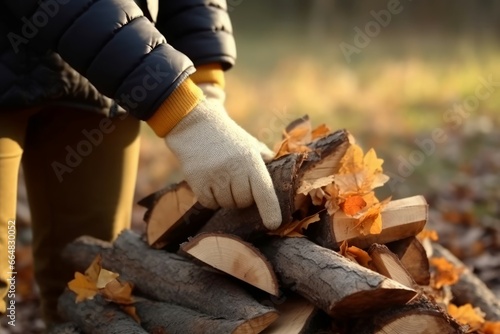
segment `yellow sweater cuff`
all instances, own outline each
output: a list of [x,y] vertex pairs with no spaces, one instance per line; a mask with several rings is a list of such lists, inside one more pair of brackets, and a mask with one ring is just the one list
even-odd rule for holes
[[147,123],[159,137],[165,137],[182,119],[186,115],[193,110],[196,105],[202,100],[203,96],[202,91],[189,77],[180,84],[160,106],[150,119],[146,121]]
[[209,64],[201,65],[196,68],[196,72],[191,75],[190,77],[194,83],[198,84],[203,83],[213,83],[219,85],[223,90],[225,87],[225,79],[224,72],[220,63],[213,63]]

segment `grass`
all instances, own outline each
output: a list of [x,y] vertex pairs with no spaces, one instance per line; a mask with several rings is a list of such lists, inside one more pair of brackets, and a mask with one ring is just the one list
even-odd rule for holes
[[[407,159],[412,152],[419,149],[414,142],[417,138],[430,138],[433,129],[442,128],[449,139],[437,146],[436,153],[425,157],[425,161],[396,189],[387,190],[396,197],[428,192],[436,179],[452,182],[460,170],[462,161],[474,158],[477,148],[499,124],[500,84],[488,99],[482,100],[460,127],[451,129],[443,117],[454,105],[474,96],[481,79],[492,76],[493,81],[500,82],[500,48],[493,39],[477,39],[453,36],[426,36],[394,34],[377,37],[348,64],[337,45],[342,41],[350,42],[349,36],[338,36],[321,40],[270,32],[257,35],[237,35],[239,57],[236,67],[227,73],[227,109],[234,119],[256,137],[272,146],[279,141],[282,130],[288,122],[307,113],[314,124],[326,123],[333,129],[346,128],[354,135],[365,149],[372,147],[386,160],[385,169],[397,173],[400,155]],[[468,137],[451,162],[447,157],[455,145],[457,137]]]

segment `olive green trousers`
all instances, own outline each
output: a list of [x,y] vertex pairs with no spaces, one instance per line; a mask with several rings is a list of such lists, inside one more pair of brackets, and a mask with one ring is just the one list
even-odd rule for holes
[[58,321],[57,312],[57,298],[74,274],[72,270],[62,262],[60,255],[63,248],[67,243],[82,235],[89,235],[106,240],[112,240],[121,230],[130,227],[132,205],[138,164],[140,122],[130,116],[112,119],[82,110],[55,108],[17,111],[0,111],[0,312],[9,314],[8,308],[12,302],[13,281],[10,272],[15,272],[15,263],[9,248],[13,248],[13,225],[15,221],[19,169],[22,163],[32,220],[35,278],[40,290],[43,317],[48,325]]

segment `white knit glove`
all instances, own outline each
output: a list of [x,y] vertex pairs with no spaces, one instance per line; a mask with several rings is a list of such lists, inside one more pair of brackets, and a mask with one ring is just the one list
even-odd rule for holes
[[235,207],[240,208],[248,207],[255,202],[265,226],[269,229],[277,229],[281,223],[281,213],[279,203],[269,174],[260,153],[251,136],[232,120],[225,112],[217,109],[223,108],[220,104],[211,104],[203,100],[199,105],[181,120],[165,138],[167,145],[178,158],[186,180],[203,206],[214,209],[218,207],[231,208]]
[[[199,83],[197,87],[201,88],[208,102],[218,105],[214,112],[223,112],[227,114],[227,112],[224,107],[225,97],[226,96],[224,90],[218,85],[211,83]],[[251,143],[260,153],[262,158],[265,162],[269,162],[273,160],[275,153],[264,143],[260,141],[251,135],[247,133],[250,138],[248,139]],[[242,127],[241,130],[247,132]],[[223,108],[219,108],[220,105]]]

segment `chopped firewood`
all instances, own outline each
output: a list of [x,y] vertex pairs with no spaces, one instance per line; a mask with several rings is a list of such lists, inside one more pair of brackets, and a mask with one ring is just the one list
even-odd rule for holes
[[306,299],[295,294],[289,293],[281,299],[285,300],[276,306],[280,314],[279,318],[272,324],[261,333],[263,334],[298,334],[317,333],[330,325],[331,321],[325,314]]
[[471,304],[475,307],[479,307],[485,314],[486,320],[493,321],[500,321],[500,301],[490,289],[461,261],[448,250],[442,246],[436,243],[432,243],[433,257],[443,257],[457,268],[461,268],[461,273],[457,282],[450,287],[453,295],[453,303],[458,305]]
[[120,309],[120,307],[114,304],[105,302],[101,296],[97,296],[93,299],[85,300],[81,302],[75,303],[76,295],[67,289],[60,297],[58,303],[58,311],[65,319],[73,322],[86,333],[105,334],[119,334],[124,333],[137,334],[148,333],[135,320]]
[[425,249],[417,238],[412,236],[398,241],[391,242],[386,245],[391,251],[397,255],[403,266],[408,272],[416,283],[420,285],[428,285],[430,281],[429,263]]
[[[330,157],[335,155],[335,159],[339,159],[339,155],[344,153],[348,144],[348,134],[344,130],[335,132],[312,143],[308,147],[311,149],[306,156],[295,154],[286,155],[268,164],[268,169],[272,178],[279,201],[282,212],[282,226],[293,221],[292,215],[295,211],[301,209],[295,206],[296,200],[296,191],[302,182],[303,174],[319,168],[322,169],[335,168],[331,166],[327,168],[320,163]],[[241,210],[233,209],[220,209],[199,232],[220,232],[237,235],[245,240],[254,240],[265,235],[268,230],[264,227],[256,206],[254,205],[249,208]]]
[[87,268],[97,254],[101,254],[103,268],[119,273],[121,278],[126,281],[132,282],[138,291],[153,299],[177,304],[212,316],[235,320],[242,319],[267,319],[277,312],[273,309],[260,304],[243,289],[234,282],[219,274],[207,271],[179,255],[151,248],[135,233],[129,230],[124,230],[112,245],[90,237],[79,238],[67,246],[63,253],[63,257],[79,269]]
[[220,333],[243,334],[250,334],[259,333],[278,317],[277,313],[272,313],[265,317],[258,317],[254,319],[246,320],[230,320],[206,315],[177,305],[143,299],[139,299],[135,304],[137,314],[141,320],[141,326],[146,329],[149,333],[190,334]]
[[404,267],[396,255],[389,250],[385,245],[374,244],[368,249],[368,253],[372,260],[371,264],[377,272],[398,282],[408,287],[414,288],[417,284],[415,282],[408,272]]
[[215,211],[205,208],[197,202],[196,197],[186,182],[182,182],[161,191],[157,195],[153,194],[147,197],[156,196],[154,200],[148,201],[146,199],[142,202],[151,202],[151,208],[145,213],[145,221],[147,221],[147,227],[146,232],[149,245],[155,248],[163,248],[174,240],[182,239],[186,234],[190,235],[195,233],[213,214]]
[[239,238],[231,235],[210,233],[202,233],[191,239],[187,242],[181,245],[181,250],[189,254],[195,258],[211,266],[252,285],[275,296],[279,295],[279,290],[277,278],[270,264],[261,252],[249,243],[245,242]]
[[416,296],[416,291],[371,270],[363,267],[353,262],[333,251],[319,246],[304,238],[275,238],[264,242],[259,248],[267,257],[275,269],[282,284],[311,301],[315,305],[331,316],[337,317],[341,316],[350,317],[365,315],[371,311],[398,305],[403,305]]
[[396,334],[403,333],[456,334],[465,333],[465,330],[458,323],[439,307],[425,298],[418,298],[410,303],[396,308],[392,308],[375,312],[368,317],[357,320],[355,325],[347,332],[350,334],[387,334],[391,333]]
[[383,244],[418,234],[424,227],[427,220],[428,206],[423,196],[415,196],[391,201],[381,210],[382,224],[382,231],[378,234],[373,234],[363,235],[356,227],[357,222],[355,218],[348,216],[341,211],[337,211],[332,219],[326,212],[321,214],[321,221],[312,225],[308,235],[316,242],[324,247],[336,250],[339,248],[343,241],[347,240],[349,245],[355,246],[361,248],[368,248],[371,244],[376,243]]

